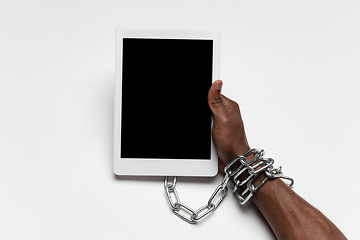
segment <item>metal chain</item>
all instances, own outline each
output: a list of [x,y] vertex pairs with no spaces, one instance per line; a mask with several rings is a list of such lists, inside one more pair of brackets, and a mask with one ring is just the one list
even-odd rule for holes
[[[176,187],[176,182],[177,178],[173,177],[172,183],[169,183],[168,180],[169,177],[165,177],[165,181],[164,185],[167,196],[173,213],[185,221],[192,224],[201,219],[210,213],[216,210],[221,203],[225,197],[228,191],[227,183],[230,178],[226,175],[223,180],[221,184],[218,186],[210,197],[205,205],[196,210],[194,210],[188,206],[181,202],[175,187]],[[221,194],[220,199],[213,203],[213,199],[220,194]],[[180,209],[181,210],[185,213],[181,213]]]
[[[233,191],[238,199],[241,205],[243,205],[264,185],[269,179],[280,178],[289,180],[291,182],[287,184],[290,188],[293,185],[294,181],[293,179],[287,176],[283,175],[281,168],[283,167],[275,168],[273,166],[274,160],[271,158],[264,158],[263,155],[265,154],[264,150],[253,149],[248,152],[252,153],[255,155],[254,159],[248,162],[244,161],[240,158],[241,156],[236,157],[233,161],[239,161],[241,164],[238,171],[235,175],[233,179],[234,187]],[[258,186],[254,186],[253,182],[260,176],[261,172],[265,172],[265,178],[260,182]],[[248,174],[248,177],[241,181],[240,176],[244,173]],[[246,188],[241,188],[242,186],[246,186]]]
[[[211,213],[215,211],[222,202],[228,192],[227,184],[233,176],[233,180],[232,180],[234,187],[233,191],[242,206],[270,179],[279,178],[287,179],[291,182],[287,185],[291,187],[295,181],[291,178],[283,175],[281,169],[281,165],[278,169],[273,167],[274,160],[271,158],[263,158],[264,150],[255,149],[251,149],[243,155],[238,156],[229,163],[224,169],[225,175],[221,183],[217,187],[212,194],[205,205],[195,210],[181,202],[178,194],[176,190],[176,183],[177,179],[175,175],[171,184],[169,181],[169,176],[165,177],[164,185],[166,194],[171,208],[174,214],[185,221],[192,224],[196,223],[199,220]],[[263,171],[266,176],[259,185],[255,187],[253,183],[260,175]],[[247,163],[246,157],[253,153],[255,157]],[[240,180],[240,176],[244,174],[249,174],[244,180]],[[214,198],[220,195],[220,198],[214,203]],[[242,187],[246,185],[246,188]]]

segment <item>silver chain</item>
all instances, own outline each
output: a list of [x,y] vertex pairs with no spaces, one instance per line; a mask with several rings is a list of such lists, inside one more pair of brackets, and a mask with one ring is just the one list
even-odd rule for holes
[[[233,191],[242,206],[270,179],[279,178],[287,179],[291,182],[287,185],[291,187],[295,181],[291,178],[283,175],[281,170],[281,166],[278,168],[273,168],[274,159],[270,158],[263,158],[264,150],[255,149],[251,149],[243,155],[238,156],[231,161],[224,169],[225,175],[222,181],[213,192],[206,204],[196,210],[193,209],[181,202],[176,189],[176,183],[177,179],[175,175],[171,184],[169,181],[169,176],[165,177],[164,185],[166,194],[171,208],[174,214],[185,221],[192,224],[196,223],[199,220],[211,213],[215,211],[222,202],[228,192],[227,184],[233,176],[232,180],[234,187]],[[253,183],[259,176],[263,171],[266,176],[259,185],[255,187]],[[253,153],[255,157],[247,163],[246,157]],[[240,180],[240,176],[244,174],[244,173],[249,175],[244,180]],[[221,196],[215,203],[214,201],[215,197]],[[239,168],[234,166],[239,165]]]
[[[188,206],[181,202],[175,187],[176,187],[176,177],[173,177],[172,183],[168,183],[168,177],[165,177],[165,182],[164,184],[166,193],[173,213],[185,221],[192,224],[201,219],[210,213],[216,210],[221,203],[225,197],[228,191],[227,183],[229,179],[225,176],[222,182],[215,190],[205,205],[196,210],[194,210]],[[220,199],[214,203],[213,201],[217,195],[221,194]],[[179,211],[183,209],[184,214]]]

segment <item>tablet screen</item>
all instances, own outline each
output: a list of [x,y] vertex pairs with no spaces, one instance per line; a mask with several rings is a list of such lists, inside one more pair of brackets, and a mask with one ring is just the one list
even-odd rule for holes
[[208,91],[212,83],[213,51],[213,40],[173,39],[124,38],[123,43],[121,109],[121,158],[162,159],[200,159],[209,160],[211,155],[211,112],[208,106],[207,99]]

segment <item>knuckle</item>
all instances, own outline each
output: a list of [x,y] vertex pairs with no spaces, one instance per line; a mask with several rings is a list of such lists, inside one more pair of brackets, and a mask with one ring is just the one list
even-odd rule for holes
[[219,104],[223,103],[223,101],[222,97],[218,96],[220,97],[216,97],[212,99],[209,101],[211,105],[212,104]]

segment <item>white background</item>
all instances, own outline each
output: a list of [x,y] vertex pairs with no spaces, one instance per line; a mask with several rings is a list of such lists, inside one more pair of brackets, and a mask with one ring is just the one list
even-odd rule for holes
[[[218,28],[221,32],[221,77],[224,81],[223,93],[240,104],[249,140],[251,146],[266,149],[267,155],[275,159],[276,166],[283,165],[284,173],[295,178],[294,190],[329,217],[350,239],[360,239],[359,178],[360,115],[359,111],[360,51],[360,1],[246,1],[236,0],[210,1],[188,0],[170,1],[110,0],[96,1],[82,0],[42,1],[0,0],[0,239],[7,239],[210,239],[230,238],[255,239],[275,239],[261,215],[251,203],[242,208],[230,193],[216,212],[196,225],[190,225],[180,220],[170,211],[163,187],[163,179],[159,177],[115,177],[112,171],[112,158],[115,32],[116,26],[133,27],[197,27]],[[182,201],[196,209],[204,204],[222,178],[218,176],[212,179],[196,178],[180,178],[177,187]],[[184,92],[192,86],[184,80]]]

